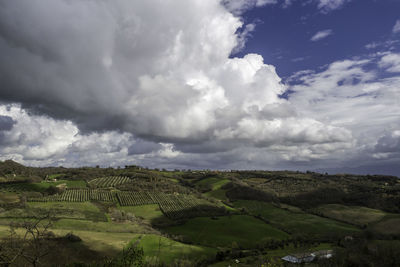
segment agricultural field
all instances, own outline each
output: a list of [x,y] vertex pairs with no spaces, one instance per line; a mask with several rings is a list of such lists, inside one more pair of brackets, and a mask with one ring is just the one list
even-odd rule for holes
[[104,213],[99,210],[96,206],[89,202],[76,203],[66,202],[28,202],[25,208],[14,208],[9,210],[5,210],[0,213],[0,218],[4,220],[5,219],[18,218],[33,218],[39,216],[45,216],[50,213],[54,218],[59,219],[74,219],[96,221],[106,221],[108,220]]
[[287,232],[295,236],[304,236],[313,239],[327,239],[336,238],[339,236],[343,236],[359,232],[359,229],[351,225],[333,220],[302,212],[295,212],[283,209],[271,203],[268,203],[256,201],[241,200],[234,203],[235,207],[240,208],[245,208],[252,215],[259,216],[268,221],[274,226]]
[[93,189],[68,189],[63,192],[64,193],[52,195],[45,197],[29,197],[27,200],[31,202],[49,202],[60,201],[75,202],[96,201],[100,201],[115,202],[116,200],[114,192],[109,191]]
[[362,226],[366,226],[372,223],[377,222],[383,219],[388,214],[385,212],[380,210],[363,207],[357,206],[347,206],[336,204],[326,204],[328,205],[323,205],[316,208],[316,209],[312,211],[318,214],[321,214],[326,217],[356,225]]
[[130,178],[125,176],[113,176],[109,177],[105,177],[94,179],[89,182],[89,185],[94,188],[105,188],[114,187],[118,185],[123,185],[121,184],[129,183],[133,181],[134,180]]
[[110,191],[98,189],[68,189],[61,194],[57,194],[44,197],[28,197],[28,202],[75,202],[96,201],[100,201],[117,203],[122,206],[136,206],[152,204],[158,204],[164,215],[171,219],[176,220],[187,218],[202,216],[210,216],[223,215],[227,213],[226,209],[222,206],[217,205],[205,200],[196,198],[188,195],[179,195],[159,193],[143,192]]
[[[23,228],[40,218],[50,214],[52,221],[51,229],[52,235],[47,241],[54,245],[54,252],[71,256],[60,257],[65,264],[77,262],[101,266],[102,256],[117,257],[122,249],[137,241],[139,247],[144,249],[144,260],[154,266],[163,263],[167,266],[186,266],[180,260],[185,261],[187,266],[263,266],[272,258],[278,267],[283,262],[279,259],[289,253],[301,253],[324,249],[332,249],[348,253],[350,261],[354,254],[365,254],[368,261],[381,250],[375,250],[374,244],[399,245],[393,240],[399,238],[400,213],[396,213],[400,183],[392,177],[356,176],[332,176],[313,173],[254,171],[172,171],[142,168],[137,166],[128,166],[116,168],[95,168],[87,167],[70,169],[62,167],[40,168],[26,167],[8,162],[8,167],[3,170],[0,189],[0,238],[9,237],[9,225],[13,224],[17,233],[23,233]],[[63,238],[70,233],[82,239],[76,244]],[[398,254],[391,248],[386,251],[385,258]],[[56,262],[57,258],[52,254],[42,262]]]
[[6,183],[0,184],[0,192],[15,192],[15,193],[32,191],[37,192],[43,192],[50,187],[53,186],[65,185],[67,189],[68,188],[86,188],[86,182],[82,180],[59,180],[57,181],[45,181],[33,183],[26,182],[20,183]]
[[271,240],[283,240],[291,237],[286,233],[253,217],[245,215],[233,215],[231,216],[218,217],[214,218],[204,217],[191,219],[182,225],[174,226],[164,229],[167,233],[182,236],[184,240],[203,245],[217,247],[232,247],[232,244],[245,248],[253,248],[257,246],[257,244],[264,243]]
[[386,235],[389,235],[400,237],[400,214],[393,214],[385,216],[381,221],[380,221],[374,224],[372,224],[370,228],[378,233]]
[[151,204],[156,204],[157,202],[151,197],[151,193],[145,192],[127,192],[123,191],[117,193],[116,196],[121,206],[135,206]]
[[133,206],[151,204],[158,204],[164,215],[172,219],[178,219],[202,216],[211,216],[225,214],[225,209],[209,202],[205,200],[200,199],[187,195],[177,195],[160,193],[140,192],[118,192],[117,196],[121,206]]

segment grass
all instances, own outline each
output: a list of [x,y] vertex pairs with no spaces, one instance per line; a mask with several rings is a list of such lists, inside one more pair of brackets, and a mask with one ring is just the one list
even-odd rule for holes
[[47,176],[51,179],[55,179],[59,177],[65,175],[63,174],[52,174]]
[[226,190],[222,189],[219,189],[215,190],[207,192],[204,194],[205,196],[214,198],[224,201],[228,200],[228,197],[227,199],[225,192],[226,194]]
[[56,221],[54,225],[54,229],[65,229],[74,231],[76,230],[80,230],[96,232],[117,233],[151,233],[155,232],[153,229],[146,225],[142,225],[130,222],[123,222],[119,223],[115,222],[95,222],[86,220],[66,219],[61,219]]
[[[50,230],[58,236],[63,236],[71,232],[81,238],[84,245],[95,251],[101,252],[102,255],[111,257],[116,255],[120,251],[131,242],[140,238],[141,240],[139,244],[144,250],[146,260],[151,260],[155,257],[159,257],[161,262],[164,262],[170,265],[175,259],[184,258],[199,258],[203,256],[208,257],[214,257],[217,249],[205,247],[185,244],[154,234],[141,234],[125,232],[120,233],[116,232],[93,231],[76,229],[57,228],[53,228]],[[0,237],[4,238],[9,235],[9,228],[6,226],[0,226]],[[17,232],[20,234],[24,232],[20,228]]]
[[217,219],[212,219],[208,217],[196,218],[189,220],[182,225],[169,227],[163,230],[171,234],[178,235],[182,235],[184,239],[202,245],[217,247],[231,247],[234,242],[240,246],[246,248],[254,248],[258,243],[267,241],[272,239],[279,240],[285,239],[289,237],[289,235],[253,217],[244,215],[235,215],[231,216],[217,217]]
[[89,202],[76,203],[58,202],[48,202],[46,203],[43,202],[39,203],[27,203],[25,208],[14,208],[0,213],[0,218],[31,218],[39,216],[44,216],[49,213],[53,214],[55,218],[60,219],[77,219],[95,221],[107,221],[106,215],[102,212],[95,206]]
[[150,221],[159,217],[163,217],[164,216],[160,209],[158,204],[149,204],[151,205],[133,206],[119,206],[118,209],[131,213],[146,220]]
[[0,190],[5,191],[11,191],[15,192],[28,191],[43,192],[51,186],[56,186],[62,184],[66,184],[67,187],[71,188],[85,188],[86,186],[86,182],[82,180],[60,180],[56,182],[48,182],[44,181],[36,183],[23,183],[7,184],[3,184],[0,186]]
[[213,177],[209,177],[211,178],[207,178],[203,179],[196,183],[196,184],[200,185],[204,185],[211,186],[211,189],[214,190],[220,189],[222,186],[230,182],[230,180],[228,179],[224,179]]
[[330,204],[326,205],[319,206],[316,210],[317,212],[322,214],[327,217],[346,222],[357,225],[367,225],[379,221],[388,214],[380,210],[363,207],[357,206],[348,206],[336,204]]
[[379,222],[371,226],[373,230],[377,231],[379,233],[389,235],[400,235],[400,215],[396,214],[392,214],[394,215],[389,215],[385,217]]
[[217,250],[214,248],[205,247],[201,246],[184,244],[167,238],[162,236],[154,235],[143,235],[139,244],[142,246],[145,253],[145,260],[150,261],[155,257],[159,257],[160,261],[170,265],[176,259],[181,259],[185,258],[194,259],[198,259],[202,257],[210,258],[215,256]]
[[0,203],[14,203],[19,202],[19,198],[17,194],[16,193],[8,192],[1,192],[0,195]]
[[330,238],[334,238],[340,236],[349,234],[360,231],[359,229],[349,224],[338,222],[333,220],[302,212],[303,211],[295,212],[277,207],[269,203],[254,201],[241,200],[234,203],[235,207],[242,207],[247,209],[252,214],[261,216],[271,222],[271,224],[292,234],[295,236],[305,236],[309,238],[317,238],[321,239]]
[[85,211],[96,212],[100,212],[99,208],[95,205],[90,202],[27,202],[26,205],[31,208],[40,208],[50,210],[58,209],[61,210],[69,210],[71,209],[80,211],[85,212]]

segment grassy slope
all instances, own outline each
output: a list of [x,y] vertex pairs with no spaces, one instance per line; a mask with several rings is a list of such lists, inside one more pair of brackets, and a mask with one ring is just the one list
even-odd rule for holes
[[189,245],[178,242],[161,236],[153,235],[143,235],[140,244],[143,248],[145,252],[146,257],[149,258],[156,256],[159,256],[161,260],[167,263],[171,263],[176,259],[183,258],[198,259],[202,257],[214,257],[217,250],[213,248],[206,247],[194,245]]
[[8,192],[1,192],[0,195],[0,203],[14,203],[19,202],[20,199],[16,193]]
[[400,215],[396,214],[388,213],[380,210],[363,207],[355,206],[347,206],[335,204],[326,205],[320,206],[315,210],[321,213],[325,216],[358,225],[367,225],[376,232],[384,234],[389,234],[400,235]]
[[0,215],[1,218],[19,218],[32,217],[36,215],[45,215],[51,210],[52,214],[57,218],[80,219],[85,219],[95,221],[107,221],[107,218],[104,213],[99,210],[95,205],[89,202],[74,203],[60,202],[28,202],[25,209],[16,208],[6,211],[1,212]]
[[315,211],[322,213],[324,216],[343,221],[358,225],[367,225],[371,223],[379,221],[388,214],[380,210],[373,209],[364,207],[354,206],[348,206],[336,204],[329,204],[327,205],[323,205],[318,207]]
[[381,221],[380,221],[375,224],[371,225],[372,229],[380,233],[390,235],[400,235],[400,215],[396,214],[392,215],[385,216]]
[[152,205],[132,206],[123,206],[125,207],[118,206],[118,209],[132,214],[145,220],[145,222],[155,225],[168,225],[172,223],[173,223],[173,221],[166,217],[161,211],[158,205],[156,204],[150,204]]
[[295,235],[305,235],[316,238],[322,238],[348,234],[350,233],[360,231],[356,227],[343,223],[302,212],[295,212],[279,208],[269,203],[254,201],[241,200],[234,203],[236,207],[244,207],[251,213],[255,215],[259,215],[271,222],[270,223]]
[[217,221],[206,217],[200,218],[196,218],[189,220],[183,225],[169,227],[165,229],[168,233],[176,235],[182,235],[187,239],[195,243],[204,245],[218,247],[216,246],[230,247],[234,241],[240,246],[249,248],[254,247],[260,242],[264,242],[271,239],[280,240],[290,237],[289,235],[261,221],[250,216],[242,215],[234,215],[232,216],[218,217]]
[[163,217],[164,216],[160,209],[158,204],[149,204],[151,205],[133,206],[119,206],[118,209],[134,214],[134,215],[150,221],[159,217]]
[[201,185],[210,185],[212,189],[212,190],[216,190],[221,188],[224,185],[230,182],[230,180],[228,179],[222,179],[215,177],[209,177],[211,178],[207,178],[203,179],[196,183],[196,184]]
[[228,200],[228,197],[227,199],[225,192],[226,194],[226,190],[222,189],[218,189],[214,190],[207,192],[204,194],[205,196],[214,198],[224,201]]
[[[80,237],[84,245],[93,250],[101,252],[105,256],[114,256],[124,247],[130,242],[136,240],[141,236],[140,246],[144,248],[145,257],[149,259],[155,256],[160,256],[160,260],[167,263],[171,263],[175,258],[198,258],[202,256],[212,257],[216,254],[216,249],[180,243],[167,238],[152,234],[140,234],[125,232],[119,233],[111,232],[87,231],[74,229],[72,232]],[[62,236],[70,232],[70,229],[51,229],[58,236]],[[0,236],[4,237],[9,234],[7,226],[0,226]],[[17,233],[21,234],[23,233],[20,229]]]
[[44,181],[36,183],[27,183],[7,184],[3,184],[0,186],[0,190],[4,191],[30,191],[43,192],[51,186],[56,186],[61,184],[65,184],[70,188],[74,188],[78,187],[80,188],[84,188],[87,186],[85,181],[81,180],[60,180],[56,182],[46,182]]

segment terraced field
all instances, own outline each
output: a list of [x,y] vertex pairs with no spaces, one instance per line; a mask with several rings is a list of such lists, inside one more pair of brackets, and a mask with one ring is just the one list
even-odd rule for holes
[[68,189],[63,192],[64,193],[52,195],[45,197],[28,197],[27,201],[32,202],[55,202],[60,201],[75,202],[96,201],[116,202],[115,194],[111,191],[92,189]]
[[159,193],[143,192],[119,192],[116,194],[121,206],[134,206],[150,204],[158,204],[162,212],[168,217],[172,219],[178,219],[195,217],[200,216],[209,216],[222,215],[226,213],[224,208],[211,203],[205,200],[200,199],[187,195],[179,195]]
[[149,192],[112,191],[97,189],[67,189],[64,193],[42,197],[28,197],[28,202],[74,202],[97,201],[112,202],[117,203],[122,206],[136,206],[152,204],[158,204],[162,212],[169,218],[174,220],[201,216],[216,216],[226,214],[226,209],[203,199],[199,199],[189,195],[178,195],[161,193]]
[[90,187],[101,188],[115,187],[115,186],[123,184],[132,182],[133,181],[131,178],[124,176],[112,176],[110,177],[105,177],[94,179],[89,182]]

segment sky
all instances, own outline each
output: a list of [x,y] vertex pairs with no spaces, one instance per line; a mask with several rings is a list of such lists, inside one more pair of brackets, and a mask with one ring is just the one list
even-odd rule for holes
[[222,169],[314,170],[333,173],[349,172],[365,174],[387,174],[400,176],[400,5],[400,0],[119,0],[112,1],[90,0],[15,0],[0,2],[0,160],[11,159],[30,166],[121,166],[134,164],[152,168],[183,169]]

